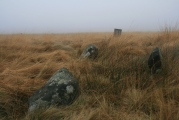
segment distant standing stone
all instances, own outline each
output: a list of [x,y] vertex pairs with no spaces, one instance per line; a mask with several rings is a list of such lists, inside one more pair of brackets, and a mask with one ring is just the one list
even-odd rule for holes
[[114,37],[120,36],[122,32],[122,29],[116,29],[115,27],[114,32]]
[[95,59],[97,57],[98,53],[98,48],[92,44],[89,44],[84,50],[82,54],[81,53],[81,58],[90,58]]
[[62,105],[68,105],[72,103],[79,95],[79,87],[78,82],[68,70],[69,69],[63,68],[61,68],[50,78],[48,82],[33,94],[29,99],[29,112],[33,111],[36,109],[41,108],[48,107],[51,105],[61,106]]
[[153,74],[158,73],[162,70],[162,56],[160,48],[156,47],[158,48],[153,49],[153,50],[148,60],[148,65],[151,70],[151,71]]

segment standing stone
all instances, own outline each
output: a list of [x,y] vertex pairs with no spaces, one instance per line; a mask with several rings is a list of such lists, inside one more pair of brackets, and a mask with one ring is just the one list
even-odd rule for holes
[[162,56],[161,51],[158,47],[154,49],[153,50],[148,60],[148,65],[151,70],[151,71],[153,74],[158,73],[162,70]]
[[117,37],[121,35],[122,31],[122,29],[114,29],[114,37]]
[[98,48],[92,44],[89,44],[84,50],[82,54],[81,53],[81,58],[90,58],[95,59],[97,57],[98,53]]
[[72,103],[79,95],[79,87],[78,82],[68,70],[69,69],[63,68],[61,68],[50,78],[48,82],[33,94],[29,99],[29,112],[33,111],[40,108],[45,108],[50,106],[53,105],[59,106],[64,105],[68,105]]

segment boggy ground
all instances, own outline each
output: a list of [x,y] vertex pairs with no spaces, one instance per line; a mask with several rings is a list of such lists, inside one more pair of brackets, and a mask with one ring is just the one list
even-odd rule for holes
[[[57,120],[61,119],[72,120],[138,120],[178,120],[179,118],[179,60],[179,31],[173,31],[167,28],[163,31],[159,32],[150,32],[146,33],[140,32],[130,32],[124,33],[119,37],[112,37],[112,33],[89,33],[67,34],[44,34],[40,35],[36,34],[31,34],[0,35],[0,119],[5,119],[36,120]],[[79,81],[81,91],[81,95],[77,98],[75,102],[69,106],[53,107],[41,110],[31,115],[28,114],[28,99],[33,93],[35,91],[45,84],[49,79],[58,69],[63,67],[67,67]],[[156,47],[160,47],[163,57],[163,69],[161,73],[152,75],[147,65],[147,61],[151,52]],[[79,58],[83,50],[88,44],[95,44],[99,49],[99,54],[96,60],[80,59]]]

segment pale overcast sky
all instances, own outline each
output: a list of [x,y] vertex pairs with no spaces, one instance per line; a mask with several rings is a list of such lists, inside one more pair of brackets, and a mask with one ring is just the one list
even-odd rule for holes
[[161,27],[168,25],[172,27],[179,23],[179,0],[0,0],[0,33],[60,33],[83,32],[112,32],[114,28],[120,28],[124,31],[160,31]]

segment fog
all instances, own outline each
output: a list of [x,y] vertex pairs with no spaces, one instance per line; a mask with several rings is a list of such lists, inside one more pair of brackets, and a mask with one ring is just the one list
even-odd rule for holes
[[124,30],[122,31],[160,31],[163,27],[168,26],[173,27],[178,25],[179,15],[179,0],[50,0],[1,0],[0,3],[0,33],[65,33],[88,32],[112,32],[114,28],[119,28]]

